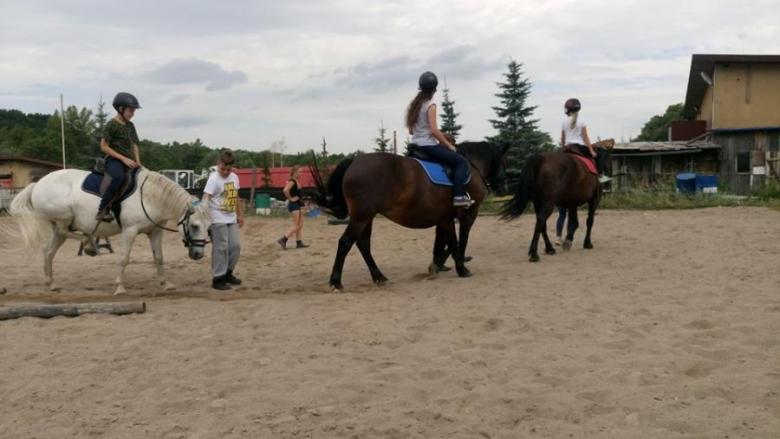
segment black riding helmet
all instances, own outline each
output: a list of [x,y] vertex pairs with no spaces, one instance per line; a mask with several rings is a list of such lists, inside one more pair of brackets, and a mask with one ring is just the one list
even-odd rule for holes
[[119,109],[121,107],[130,107],[140,109],[141,107],[137,98],[133,95],[129,93],[124,92],[120,92],[114,98],[112,106],[117,112],[122,113]]
[[568,99],[565,103],[565,114],[568,115],[573,112],[578,112],[581,108],[581,104],[579,100],[575,98],[570,98],[572,99]]
[[429,71],[427,71],[421,75],[419,79],[419,88],[422,92],[429,93],[435,92],[437,88],[438,84],[438,80],[435,74]]

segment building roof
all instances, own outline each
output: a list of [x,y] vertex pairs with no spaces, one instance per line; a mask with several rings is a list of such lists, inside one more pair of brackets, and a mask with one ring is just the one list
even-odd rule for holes
[[632,155],[636,154],[643,155],[659,155],[668,154],[697,153],[707,149],[720,149],[721,145],[705,141],[697,141],[693,142],[683,141],[666,141],[662,142],[638,142],[616,143],[612,150],[612,155]]
[[[275,167],[270,169],[270,187],[277,188],[282,188],[286,186],[292,167]],[[241,188],[250,188],[252,185],[252,168],[234,168],[233,171],[239,178],[239,183]],[[299,184],[303,187],[315,187],[314,178],[309,167],[301,166],[300,173]],[[260,167],[256,171],[255,183],[258,188],[263,186],[264,173]]]
[[691,68],[689,74],[684,110],[684,117],[688,119],[695,119],[698,108],[709,85],[705,81],[701,75],[701,71],[712,77],[715,65],[727,63],[748,63],[752,64],[767,63],[775,63],[780,64],[780,55],[750,55],[708,54],[692,54]]
[[0,162],[7,161],[18,161],[38,164],[58,168],[63,168],[62,163],[52,162],[44,160],[38,159],[32,157],[19,155],[0,155]]

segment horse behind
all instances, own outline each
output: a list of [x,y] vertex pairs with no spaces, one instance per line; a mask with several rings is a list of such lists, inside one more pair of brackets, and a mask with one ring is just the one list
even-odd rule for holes
[[[567,209],[568,221],[566,236],[563,246],[564,250],[571,250],[574,234],[579,225],[576,209],[581,205],[588,203],[587,229],[583,248],[592,249],[591,235],[595,212],[600,202],[603,188],[596,175],[592,174],[585,163],[573,153],[565,152],[549,152],[532,156],[526,163],[521,174],[518,189],[513,198],[505,203],[501,211],[503,220],[511,220],[520,217],[526,210],[529,203],[533,203],[536,220],[534,232],[528,253],[530,262],[539,262],[538,247],[539,236],[543,237],[545,244],[545,253],[553,256],[556,252],[547,234],[546,223],[556,206]],[[611,146],[615,142],[603,141],[602,146],[593,145],[598,154],[606,154],[608,165]]]
[[211,221],[209,213],[204,206],[177,184],[157,172],[141,169],[138,174],[139,189],[122,202],[121,226],[116,222],[98,224],[95,218],[100,200],[97,196],[84,192],[80,186],[89,172],[75,169],[56,171],[45,176],[39,182],[30,184],[13,199],[10,212],[18,224],[24,246],[31,249],[43,247],[45,283],[52,290],[58,290],[53,284],[53,260],[58,250],[68,238],[81,240],[90,254],[96,254],[93,237],[106,237],[121,234],[121,250],[115,294],[125,293],[124,274],[135,237],[141,232],[149,236],[160,285],[167,290],[175,288],[166,279],[163,266],[162,235],[165,226],[169,221],[177,222],[178,231],[189,250],[189,257],[195,260],[202,259]]

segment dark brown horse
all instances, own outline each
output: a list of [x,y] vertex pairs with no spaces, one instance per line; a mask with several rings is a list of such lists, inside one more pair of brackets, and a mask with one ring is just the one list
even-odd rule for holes
[[[451,251],[459,277],[467,277],[471,274],[464,264],[464,253],[468,242],[470,229],[476,219],[480,205],[488,192],[488,185],[499,185],[504,177],[504,155],[506,150],[486,142],[466,142],[458,145],[458,151],[470,161],[472,178],[466,188],[475,203],[468,208],[457,208],[452,205],[452,187],[431,184],[426,173],[417,161],[407,157],[383,153],[364,154],[341,162],[331,174],[326,187],[320,178],[317,169],[314,173],[318,193],[314,197],[315,202],[328,213],[340,219],[349,216],[350,221],[338,244],[338,248],[329,284],[336,290],[343,290],[342,273],[345,258],[355,242],[364,259],[376,284],[382,285],[388,280],[381,272],[372,257],[370,243],[374,216],[381,214],[403,227],[418,229],[436,227],[433,262],[428,269],[433,275],[439,272]],[[455,217],[460,221],[460,243],[456,234],[454,222]]]
[[[501,211],[502,219],[509,220],[519,217],[526,211],[528,204],[532,202],[536,216],[536,225],[528,254],[531,262],[540,261],[537,248],[540,235],[544,238],[546,254],[553,256],[556,252],[547,234],[546,223],[556,206],[567,209],[568,226],[565,240],[563,244],[564,250],[570,250],[575,232],[578,227],[577,208],[581,205],[588,203],[587,230],[583,248],[592,249],[591,234],[595,212],[599,204],[603,188],[596,175],[592,174],[585,163],[572,152],[549,152],[532,156],[526,163],[520,177],[520,182],[517,192],[512,199],[506,202]],[[608,174],[610,169],[609,162],[610,149],[614,142],[604,141],[605,147],[593,145],[598,155],[605,154]]]

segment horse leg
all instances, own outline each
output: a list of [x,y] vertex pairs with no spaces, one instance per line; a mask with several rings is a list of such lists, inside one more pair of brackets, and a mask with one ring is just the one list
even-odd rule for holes
[[529,260],[532,262],[538,262],[540,259],[538,253],[538,245],[539,237],[543,235],[545,242],[545,249],[548,254],[554,254],[555,250],[546,233],[546,223],[554,208],[554,204],[547,202],[546,203],[538,202],[535,199],[534,204],[537,220],[531,245],[529,249]]
[[435,278],[440,271],[444,271],[444,264],[449,256],[450,254],[445,247],[446,247],[446,235],[441,225],[437,225],[435,232],[435,239],[433,253],[433,261],[429,267],[429,274],[431,278]]
[[59,233],[55,225],[51,239],[44,249],[44,262],[45,284],[51,291],[58,291],[60,288],[53,286],[53,260],[58,250],[67,239],[67,235]]
[[124,286],[124,275],[125,269],[129,261],[131,252],[135,237],[137,236],[137,230],[134,228],[124,228],[121,235],[122,241],[121,248],[121,252],[119,264],[119,272],[115,280],[116,288],[114,295],[126,294],[126,290]]
[[462,263],[462,269],[457,270],[460,277],[470,277],[471,275],[470,271],[465,266],[466,259],[465,254],[469,239],[470,231],[476,218],[469,217],[461,218],[460,225],[460,230],[458,246],[458,257],[456,257],[456,261],[459,259]]
[[555,255],[556,251],[548,235],[546,225],[546,219],[545,221],[545,226],[541,234],[542,237],[545,243],[545,253],[548,255]]
[[586,236],[584,242],[584,249],[593,249],[593,246],[591,242],[591,233],[594,222],[595,211],[598,205],[598,197],[595,197],[589,201],[588,206],[588,215],[586,223],[587,227]]
[[576,207],[568,209],[568,215],[569,221],[567,227],[567,233],[566,238],[562,246],[565,251],[570,250],[572,246],[574,234],[579,225],[577,212],[577,208]]
[[371,253],[370,242],[372,231],[373,218],[365,227],[360,237],[357,241],[357,246],[369,269],[374,283],[382,287],[388,280],[381,272],[375,262]]
[[361,222],[353,217],[338,242],[338,248],[330,280],[330,286],[337,291],[343,291],[344,287],[341,281],[343,268],[346,257],[353,245],[361,236],[366,225],[366,222]]
[[460,248],[454,222],[451,218],[441,226],[445,234],[447,242],[447,246],[454,259],[457,273],[461,277],[470,277],[471,275],[470,271],[466,268],[463,259],[463,254]]
[[158,279],[160,286],[166,291],[175,290],[175,286],[167,281],[164,269],[164,265],[162,248],[163,230],[156,228],[151,232],[147,234],[152,248],[154,260],[156,266]]

